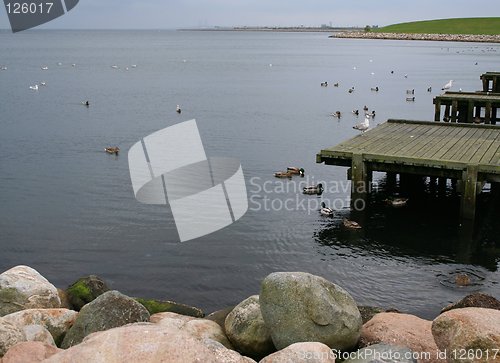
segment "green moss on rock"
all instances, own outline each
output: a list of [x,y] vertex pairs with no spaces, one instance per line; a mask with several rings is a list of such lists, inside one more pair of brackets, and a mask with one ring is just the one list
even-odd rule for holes
[[27,301],[26,297],[15,288],[0,288],[0,316],[4,316],[15,312],[23,310],[25,305]]
[[73,308],[78,311],[85,305],[97,298],[97,297],[110,290],[104,281],[98,277],[94,275],[89,275],[91,276],[81,278],[67,288],[66,292],[70,303]]
[[204,314],[202,310],[197,308],[182,304],[177,303],[170,301],[163,301],[152,299],[135,298],[135,300],[144,306],[148,310],[151,315],[158,313],[165,312],[170,312],[193,317],[200,318],[204,317]]

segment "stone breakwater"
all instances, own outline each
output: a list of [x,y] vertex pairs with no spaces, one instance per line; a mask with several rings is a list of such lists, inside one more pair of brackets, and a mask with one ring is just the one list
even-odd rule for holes
[[352,363],[390,362],[394,363],[439,362],[500,362],[500,301],[491,296],[476,293],[444,308],[441,314],[432,321],[391,310],[358,306],[349,293],[341,287],[321,277],[302,272],[278,272],[270,274],[262,281],[259,294],[248,297],[237,305],[205,316],[201,310],[174,302],[133,298],[109,289],[104,281],[95,276],[81,278],[65,289],[58,289],[35,270],[26,266],[18,266],[0,274],[0,363],[87,363],[91,362],[244,363],[333,363],[337,362]]
[[345,38],[368,39],[406,40],[415,40],[438,41],[463,42],[475,42],[496,43],[500,43],[500,35],[473,35],[451,34],[423,34],[401,33],[388,33],[366,32],[339,32],[331,35],[330,38]]

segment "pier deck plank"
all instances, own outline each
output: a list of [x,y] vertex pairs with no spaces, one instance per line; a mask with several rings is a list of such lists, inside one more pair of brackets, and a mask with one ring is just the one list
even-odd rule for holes
[[317,162],[324,162],[335,165],[349,165],[352,160],[353,155],[363,155],[363,160],[377,165],[390,164],[400,165],[402,170],[409,167],[421,167],[455,171],[466,170],[468,166],[477,165],[479,172],[489,175],[500,175],[500,127],[488,125],[478,125],[451,123],[399,120],[388,120],[388,121],[337,145],[321,150],[317,155]]

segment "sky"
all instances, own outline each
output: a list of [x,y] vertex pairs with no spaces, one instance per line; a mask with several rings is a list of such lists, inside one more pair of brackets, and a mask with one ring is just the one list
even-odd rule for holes
[[[44,25],[39,28],[64,29],[166,29],[188,27],[229,26],[318,26],[325,24],[336,26],[354,26],[377,25],[381,26],[408,21],[463,17],[471,17],[500,16],[500,0],[417,0],[413,1],[401,0],[80,0],[79,4],[67,14]],[[0,10],[0,29],[10,28],[6,11],[4,7]]]

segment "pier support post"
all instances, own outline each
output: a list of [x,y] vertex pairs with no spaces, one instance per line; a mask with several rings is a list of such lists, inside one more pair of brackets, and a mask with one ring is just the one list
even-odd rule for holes
[[485,78],[482,78],[483,88],[483,92],[488,92],[489,90],[489,80]]
[[440,177],[439,176],[438,183],[438,192],[440,196],[444,196],[446,195],[447,179],[448,178]]
[[482,107],[480,105],[476,105],[475,110],[475,119],[479,120],[480,122],[481,116],[481,111]]
[[435,121],[440,121],[441,107],[441,102],[437,100],[435,102]]
[[351,208],[357,210],[366,208],[367,198],[370,188],[371,172],[368,168],[367,164],[364,160],[362,154],[353,154],[352,159],[352,175],[351,198]]
[[387,172],[386,177],[386,188],[388,192],[391,192],[395,190],[397,182],[397,177],[396,173],[391,172]]
[[445,114],[443,118],[443,119],[445,122],[449,122],[450,120],[450,106],[451,105],[447,104],[445,106]]
[[477,181],[478,173],[478,165],[468,165],[466,169],[463,173],[462,179],[463,189],[461,200],[461,220],[474,220],[475,216],[476,204],[476,198],[478,190],[478,185]]
[[454,101],[453,99],[452,104],[451,119],[450,117],[451,122],[452,122],[456,123],[458,118],[458,103],[455,99]]
[[473,101],[469,101],[468,103],[467,120],[466,122],[469,123],[473,123],[474,115],[474,105]]
[[485,124],[490,124],[491,122],[491,120],[492,106],[490,102],[488,102],[486,103],[485,116]]

